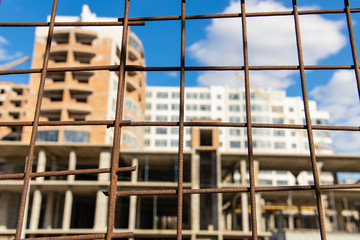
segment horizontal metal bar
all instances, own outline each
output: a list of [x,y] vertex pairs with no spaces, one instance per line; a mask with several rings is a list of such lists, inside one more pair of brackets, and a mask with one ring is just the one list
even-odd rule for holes
[[[40,121],[38,126],[76,126],[101,125],[109,127],[114,127],[114,120],[95,120],[93,121]],[[120,126],[130,126],[134,127],[151,126],[165,126],[172,127],[179,126],[179,122],[140,121],[121,120],[120,122]],[[205,122],[184,122],[184,126],[189,127],[245,127],[248,125],[245,123],[223,122]],[[306,125],[300,124],[281,124],[259,123],[252,123],[252,127],[259,128],[269,128],[292,129],[306,129]],[[344,131],[360,131],[360,127],[356,126],[339,126],[317,125],[312,125],[313,130],[321,130]],[[31,121],[19,121],[17,122],[0,122],[0,127],[21,126],[32,126],[33,122]]]
[[[184,17],[188,20],[195,19],[203,19],[226,18],[240,18],[242,13],[221,13],[219,14],[215,14],[193,15],[188,15]],[[245,13],[245,17],[257,17],[278,16],[286,16],[293,15],[293,11],[273,11],[271,12],[255,12]],[[132,17],[128,20],[137,21],[151,21],[174,20],[181,20],[181,16],[153,16],[149,17]],[[344,9],[326,9],[322,10],[308,10],[298,11],[299,15],[323,14],[332,14],[345,13]],[[360,12],[359,8],[349,10],[353,13]]]
[[[225,193],[233,193],[246,192],[250,192],[250,187],[238,187],[236,188],[220,188],[198,189],[183,189],[183,194],[204,194]],[[298,191],[315,190],[315,185],[294,185],[292,186],[269,186],[255,187],[255,192],[268,192],[289,191]],[[167,190],[144,190],[122,191],[117,191],[117,196],[134,196],[157,195],[177,195],[177,189],[169,189]],[[336,184],[332,185],[321,185],[320,188],[322,190],[327,190],[355,189],[360,188],[360,184]],[[107,195],[107,191],[104,191],[104,194]]]
[[[104,233],[102,234],[97,234],[79,235],[59,236],[49,237],[51,236],[46,237],[30,238],[20,239],[23,240],[42,240],[46,239],[61,240],[89,240],[100,239],[104,239],[106,238],[106,234]],[[135,235],[131,232],[126,232],[124,233],[114,233],[113,232],[112,239],[121,238],[133,238],[134,236]]]
[[[110,173],[110,168],[104,168],[100,169],[86,169],[72,170],[54,171],[38,172],[30,173],[30,178],[42,177],[55,176],[79,175],[89,174],[93,174]],[[14,174],[1,174],[0,176],[0,180],[18,179],[22,179],[24,177],[24,173],[18,173]],[[133,167],[121,167],[116,170],[117,173],[122,172],[136,171],[136,166],[131,166]]]
[[[69,71],[73,72],[78,71],[118,71],[120,65],[104,65],[100,66],[80,66],[70,67],[52,68],[48,68],[47,72],[65,72]],[[186,66],[184,71],[240,71],[244,70],[244,66]],[[180,67],[147,67],[131,65],[127,65],[125,68],[126,71],[180,71]],[[354,65],[308,65],[303,67],[307,70],[346,70],[355,69]],[[249,70],[255,71],[262,70],[298,70],[300,66],[292,65],[283,65],[273,66],[249,66]],[[0,70],[0,75],[21,74],[41,73],[41,68],[34,68],[32,69],[3,70]]]
[[[55,26],[64,27],[70,27],[87,26],[91,27],[94,26],[121,26],[124,24],[121,22],[55,22]],[[48,22],[0,22],[0,27],[37,27],[48,26],[51,24]],[[133,22],[129,22],[129,25],[145,25],[145,21],[131,21]]]

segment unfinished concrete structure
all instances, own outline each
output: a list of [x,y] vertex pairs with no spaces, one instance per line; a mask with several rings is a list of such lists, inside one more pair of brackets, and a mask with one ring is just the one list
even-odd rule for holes
[[[20,84],[9,82],[0,82],[0,117],[1,121],[8,122],[14,122],[24,120],[26,117],[26,105],[28,100],[27,95],[29,91],[29,86],[26,84]],[[22,127],[18,126],[0,127],[0,140],[11,140],[18,141],[21,139]]]
[[[118,76],[116,72],[106,71],[76,71],[74,72],[49,72],[47,76],[41,110],[41,121],[60,121],[113,120],[115,116]],[[120,65],[120,60],[122,27],[116,26],[108,27],[56,27],[51,47],[49,68],[97,65]],[[91,126],[79,127],[70,126],[66,127],[41,127],[38,132],[37,141],[70,142],[107,143],[112,143],[113,129],[107,129],[103,126]],[[145,95],[145,72],[128,71],[126,77],[124,112],[124,119],[136,121],[144,119]],[[134,33],[130,32],[128,42],[127,64],[145,66],[144,53],[141,41]],[[47,28],[36,27],[32,63],[32,68],[42,68],[43,54],[46,42]],[[123,148],[141,148],[143,131],[140,127],[135,129],[123,128]],[[118,19],[97,17],[95,13],[90,12],[89,6],[84,5],[81,17],[57,16],[57,21],[68,22],[116,21]],[[29,87],[28,106],[35,106],[40,78],[40,74],[32,74],[30,80]],[[21,141],[29,141],[31,133],[31,128],[25,126]],[[33,120],[34,112],[33,107],[27,107],[25,120]]]
[[[103,192],[108,190],[109,182],[109,174],[89,174],[73,176],[36,178],[31,183],[31,192],[27,208],[27,226],[25,231],[28,236],[46,236],[70,234],[101,233],[106,229],[107,199]],[[251,237],[248,193],[227,193],[223,194],[200,195],[194,194],[184,196],[183,236],[187,239],[247,239]],[[313,191],[283,191],[279,192],[257,192],[259,231],[260,239],[298,239],[303,236],[310,238],[318,236],[317,212]],[[194,128],[193,133],[199,133],[198,138],[194,137],[192,150],[184,152],[184,189],[193,189],[241,187],[249,186],[247,182],[248,170],[245,153],[220,153],[215,141],[201,141],[202,134],[218,135],[209,128]],[[176,239],[176,195],[158,196],[144,196],[118,197],[116,207],[115,232],[133,231],[136,239],[152,238],[161,239]],[[171,151],[166,152],[125,150],[121,152],[120,166],[137,166],[137,170],[131,173],[119,174],[118,179],[118,190],[177,189],[177,152]],[[36,147],[36,157],[33,172],[73,169],[105,168],[110,166],[111,146],[104,144],[94,144],[38,143]],[[359,213],[358,190],[323,191],[327,233],[329,238],[356,239],[360,238],[359,227]],[[1,180],[0,185],[0,226],[2,239],[10,239],[15,232],[17,211],[22,184],[22,180]],[[311,171],[308,156],[301,154],[257,154],[255,158],[255,176],[261,170],[292,171],[295,175],[300,170]],[[0,148],[2,173],[14,173],[22,171],[28,146],[20,142],[3,142]],[[335,179],[338,172],[349,172],[358,171],[359,156],[337,155],[318,155],[318,160],[321,164],[321,170],[334,173]]]

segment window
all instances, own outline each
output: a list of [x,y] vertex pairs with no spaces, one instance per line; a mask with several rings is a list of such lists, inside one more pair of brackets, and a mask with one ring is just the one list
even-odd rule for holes
[[167,134],[167,128],[156,128],[156,134]]
[[151,98],[152,96],[152,92],[146,92],[146,96],[147,98]]
[[284,119],[282,118],[273,118],[273,123],[276,124],[283,124],[284,123]]
[[231,122],[240,122],[240,117],[230,117],[229,120]]
[[171,128],[171,134],[179,134],[179,128],[175,127],[176,128]]
[[284,180],[277,180],[276,183],[276,185],[288,185],[288,181]]
[[151,103],[146,103],[146,110],[151,110]]
[[297,144],[296,143],[292,143],[291,147],[292,145],[292,148],[296,148],[297,146]]
[[150,146],[150,139],[145,139],[144,142],[145,147],[146,146]]
[[165,140],[155,140],[155,146],[160,147],[166,147],[167,145],[167,141]]
[[261,179],[259,181],[259,185],[272,185],[272,183],[273,185],[272,180],[269,180]]
[[187,93],[186,96],[186,98],[191,99],[197,99],[197,93]]
[[240,148],[241,144],[240,141],[230,141],[230,148]]
[[293,107],[289,107],[289,112],[294,112],[294,108]]
[[200,99],[210,99],[210,93],[201,93],[200,95]]
[[287,175],[288,173],[288,171],[277,170],[276,173],[280,175]]
[[218,111],[221,111],[222,109],[221,105],[220,107],[219,105],[217,108]]
[[157,104],[156,107],[157,110],[168,110],[168,105],[166,104]]
[[178,92],[172,92],[172,98],[177,99],[181,98],[180,97],[180,93]]
[[171,121],[176,122],[180,121],[179,120],[179,116],[171,116]]
[[151,115],[146,115],[145,118],[146,121],[151,121]]
[[179,110],[179,104],[172,104],[171,106],[172,110]]
[[[270,130],[268,129],[256,128],[252,128],[252,132],[254,136],[269,136],[270,134]],[[245,134],[247,134],[247,129],[244,129]]]
[[186,105],[186,110],[189,111],[197,111],[197,105]]
[[145,134],[149,134],[151,132],[151,128],[149,127],[145,127],[145,131],[144,129]]
[[217,95],[217,99],[222,99],[222,96],[221,95]]
[[57,142],[58,140],[59,131],[38,131],[37,135],[37,139],[35,140],[40,141],[53,142]]
[[235,112],[239,112],[240,110],[240,106],[238,105],[230,105],[229,107],[229,111]]
[[274,148],[277,149],[285,149],[286,147],[286,143],[284,142],[275,142],[274,144]]
[[283,130],[274,130],[273,133],[274,136],[285,136],[285,131]]
[[64,136],[65,134],[64,141],[67,142],[88,142],[89,140],[89,133],[84,131],[65,131]]
[[268,141],[263,141],[255,140],[257,141],[253,141],[253,144],[254,148],[269,148],[271,147],[271,143]]
[[240,136],[240,129],[232,128],[231,127],[230,131],[229,131],[231,136]]
[[282,106],[272,106],[272,112],[283,113],[284,110]]
[[171,147],[177,147],[178,145],[178,140],[171,140]]
[[211,109],[211,105],[200,105],[200,111],[210,111]]
[[160,99],[168,98],[168,93],[166,92],[158,92],[157,94],[157,98],[162,98]]
[[186,147],[191,147],[191,141],[186,141]]
[[168,117],[166,116],[158,115],[160,116],[156,116],[156,121],[167,121],[168,119]]
[[238,94],[232,93],[230,94],[229,95],[229,100],[239,100],[240,99],[240,95]]

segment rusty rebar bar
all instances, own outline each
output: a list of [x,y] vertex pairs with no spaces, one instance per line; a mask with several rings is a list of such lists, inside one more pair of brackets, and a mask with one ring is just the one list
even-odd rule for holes
[[300,27],[298,10],[297,5],[297,0],[293,0],[293,4],[295,28],[298,58],[300,69],[301,87],[302,91],[304,108],[305,118],[307,129],[308,141],[310,153],[310,157],[313,174],[314,183],[315,189],[315,193],[320,229],[320,233],[322,240],[326,240],[326,234],[324,216],[320,186],[320,182],[318,168],[316,160],[315,146],[314,141],[312,129],[310,112],[307,92],[305,72],[304,65],[302,44],[301,41]]
[[117,96],[115,118],[114,133],[111,163],[110,189],[109,193],[108,210],[106,240],[110,240],[113,238],[113,234],[115,218],[116,196],[117,183],[117,179],[116,170],[119,164],[120,147],[121,137],[121,128],[120,124],[122,120],[123,112],[124,99],[125,89],[125,69],[127,54],[127,44],[129,27],[128,26],[128,22],[129,8],[130,0],[125,0],[124,15],[122,37],[120,59],[118,83]]
[[27,201],[30,184],[30,175],[32,171],[32,168],[34,153],[36,137],[37,137],[38,124],[40,117],[41,104],[45,85],[45,80],[47,72],[48,63],[50,56],[50,51],[53,33],[58,0],[53,0],[52,11],[51,10],[50,23],[47,38],[44,57],[43,65],[40,80],[38,93],[37,98],[31,135],[28,155],[24,171],[24,180],[20,203],[15,239],[18,240],[21,238],[24,221],[25,210]]

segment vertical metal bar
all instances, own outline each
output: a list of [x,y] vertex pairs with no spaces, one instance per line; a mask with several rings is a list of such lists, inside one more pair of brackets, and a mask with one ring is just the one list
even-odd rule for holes
[[49,58],[52,38],[57,7],[57,0],[53,0],[50,22],[47,39],[44,56],[43,66],[42,68],[37,98],[34,116],[34,122],[33,120],[32,130],[28,155],[24,171],[24,179],[23,186],[20,203],[17,225],[15,239],[18,240],[21,238],[22,231],[24,219],[25,209],[30,183],[33,160],[35,148],[35,144],[37,135],[38,126],[40,115],[41,106],[45,83]]
[[252,132],[251,112],[250,93],[249,70],[248,52],[247,35],[247,27],[245,7],[245,0],[241,0],[241,7],[242,29],[243,50],[244,64],[245,91],[246,111],[247,128],[248,150],[249,177],[250,183],[250,192],[251,214],[251,221],[252,235],[252,239],[257,240],[257,227],[256,204],[255,188],[254,169],[254,162],[253,151]]
[[113,236],[114,221],[116,200],[117,178],[116,170],[119,166],[120,145],[121,137],[121,128],[120,123],[122,119],[125,87],[125,69],[127,53],[128,26],[128,22],[129,8],[130,0],[125,0],[124,18],[123,27],[121,47],[121,51],[119,71],[119,77],[117,95],[116,112],[115,116],[114,133],[112,153],[110,185],[108,205],[108,212],[107,227],[106,240],[111,240]]
[[326,235],[324,217],[320,188],[320,183],[318,170],[316,160],[314,143],[312,130],[310,113],[307,92],[303,54],[301,39],[299,19],[297,4],[297,0],[293,0],[293,9],[295,25],[296,37],[297,44],[298,58],[300,70],[301,83],[303,98],[304,107],[306,123],[309,145],[310,153],[310,157],[313,173],[315,189],[315,194],[318,212],[318,216],[320,225],[320,232],[322,240],[326,240]]
[[185,0],[181,0],[181,48],[180,71],[180,98],[179,121],[179,138],[178,161],[178,195],[177,218],[177,240],[182,240],[182,222],[183,200],[183,150],[184,128],[184,102],[185,80],[185,5]]
[[348,0],[345,0],[345,9],[347,21],[348,28],[352,55],[354,63],[356,78],[358,91],[359,99],[360,97],[360,77],[359,62],[357,54],[356,46],[353,28],[351,14]]

